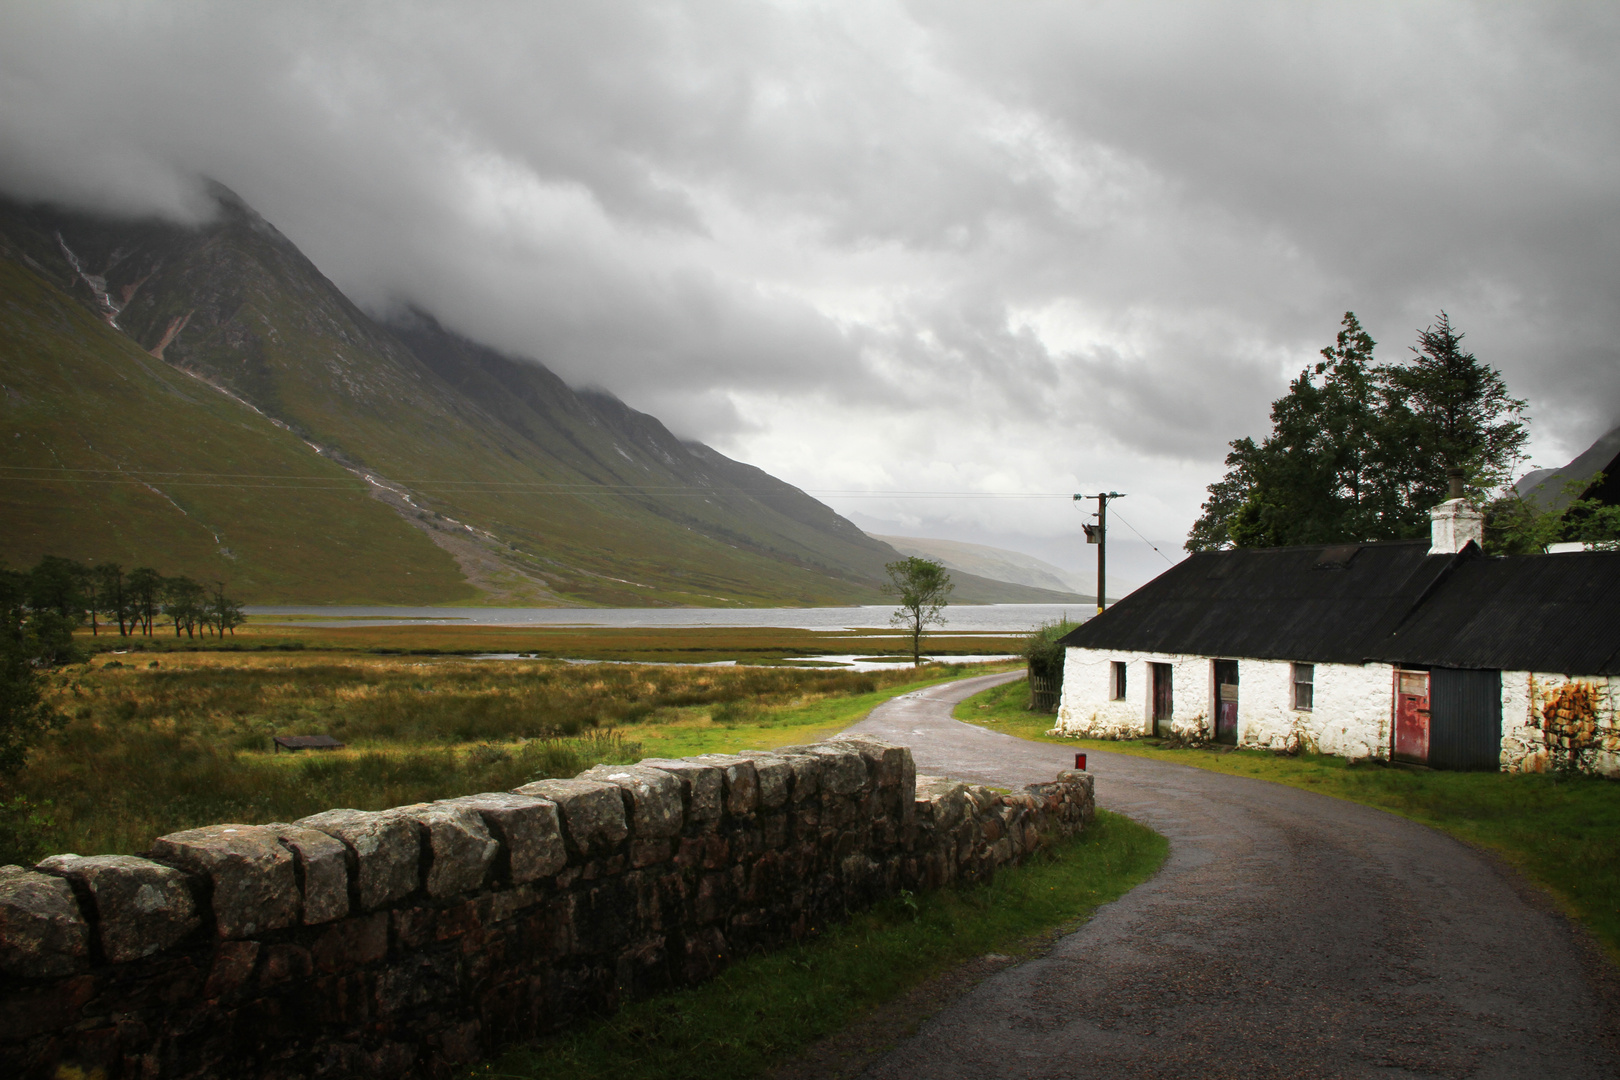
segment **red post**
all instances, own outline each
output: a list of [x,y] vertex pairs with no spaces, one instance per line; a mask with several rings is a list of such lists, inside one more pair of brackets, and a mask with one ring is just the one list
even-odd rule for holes
[[1076,753],[1075,758],[1075,769],[1081,771],[1085,771],[1087,766],[1087,753]]

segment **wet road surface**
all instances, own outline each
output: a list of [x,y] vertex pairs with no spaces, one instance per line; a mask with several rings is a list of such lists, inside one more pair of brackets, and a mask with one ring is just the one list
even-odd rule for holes
[[[1611,974],[1567,923],[1492,860],[1428,828],[1384,812],[1294,788],[1124,755],[1090,753],[1099,806],[1126,814],[1170,838],[1170,854],[1160,874],[1114,903],[1043,957],[992,975],[874,1063],[864,1075],[875,1078],[1358,1077],[1598,1078],[1620,1076],[1611,1017],[1593,983]],[[951,683],[894,699],[852,730],[911,746],[920,772],[1012,787],[1047,779],[1074,761],[1072,749],[1015,738],[949,718],[953,704],[1016,673]]]

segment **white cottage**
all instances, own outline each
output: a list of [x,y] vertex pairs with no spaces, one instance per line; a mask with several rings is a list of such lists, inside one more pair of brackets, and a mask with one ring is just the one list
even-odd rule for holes
[[1480,516],[1458,500],[1435,508],[1431,540],[1196,553],[1068,635],[1057,733],[1113,740],[1174,734],[1257,748],[1302,748],[1353,758],[1393,758],[1438,768],[1532,770],[1567,765],[1620,777],[1620,731],[1616,728],[1615,696],[1620,680],[1620,551],[1487,558],[1480,552]]

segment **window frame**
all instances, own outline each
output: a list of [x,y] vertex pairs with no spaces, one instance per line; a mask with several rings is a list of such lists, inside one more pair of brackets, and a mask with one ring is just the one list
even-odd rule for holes
[[1110,661],[1110,694],[1109,701],[1122,701],[1126,699],[1127,693],[1127,664],[1123,661]]
[[[1315,663],[1292,662],[1291,667],[1291,706],[1294,711],[1303,712],[1314,711]],[[1301,694],[1302,687],[1305,692]],[[1304,700],[1302,705],[1302,695]],[[1305,677],[1301,678],[1302,673]]]

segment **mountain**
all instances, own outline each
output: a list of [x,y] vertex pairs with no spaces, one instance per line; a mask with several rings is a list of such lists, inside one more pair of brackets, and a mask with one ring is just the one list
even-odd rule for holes
[[[502,354],[445,330],[428,313],[413,311],[387,326],[354,306],[292,243],[230,191],[215,187],[215,219],[196,228],[0,202],[1,432],[11,432],[0,468],[0,557],[22,566],[49,552],[222,580],[249,602],[467,602],[618,605],[833,604],[882,601],[883,564],[899,555],[800,490],[701,444],[677,439],[659,421],[600,391],[575,391],[537,362]],[[1030,590],[967,576],[959,580],[959,601],[1024,599]]]
[[[1575,498],[1596,498],[1609,505],[1620,504],[1620,426],[1599,437],[1591,446],[1562,468],[1536,470],[1521,478],[1514,486],[1521,496],[1548,509],[1562,508]],[[1593,480],[1601,473],[1604,477],[1601,483],[1594,484]]]
[[[936,560],[955,573],[969,574],[1045,591],[1054,598],[1043,602],[1095,604],[1094,589],[1083,591],[1089,583],[1061,568],[1030,555],[994,546],[941,539],[869,534],[903,553]],[[1119,587],[1110,574],[1110,589]]]

